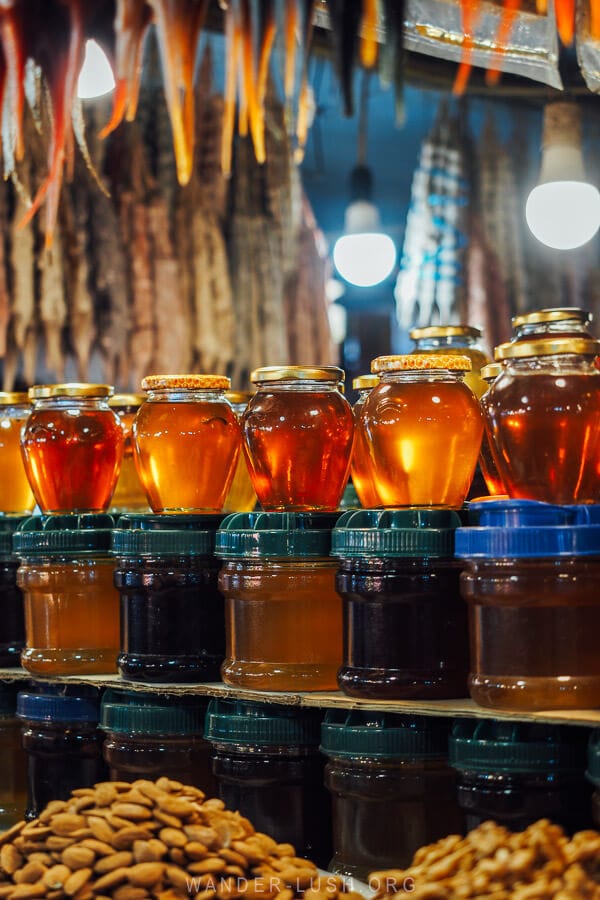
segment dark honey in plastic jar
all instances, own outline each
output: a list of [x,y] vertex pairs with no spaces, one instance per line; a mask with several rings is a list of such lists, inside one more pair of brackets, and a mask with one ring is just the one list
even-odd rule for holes
[[469,694],[480,706],[519,710],[591,708],[600,707],[600,655],[597,647],[600,630],[600,524],[589,524],[588,507],[562,507],[525,500],[490,500],[471,506],[480,524],[456,530],[456,555],[467,563],[461,575],[461,592],[469,607],[471,658]]
[[345,374],[338,367],[310,367],[288,366],[259,368],[251,374],[251,381],[257,385],[257,392],[250,401],[242,419],[245,451],[258,500],[264,509],[286,511],[333,510],[338,507],[347,481],[350,467],[354,425],[352,410],[339,388]]
[[600,349],[600,342],[587,339],[555,338],[501,345],[495,351],[498,359],[504,361],[502,372],[492,385],[486,397],[484,410],[487,430],[493,445],[498,471],[509,496],[562,504],[595,503],[600,497],[600,375],[593,362]]
[[0,512],[9,515],[29,515],[35,507],[35,501],[25,468],[21,448],[21,440],[23,431],[32,407],[27,393],[9,392],[0,392],[0,475],[2,486],[0,494]]
[[[351,472],[352,482],[361,505],[365,508],[374,508],[380,505],[378,496],[375,487],[369,450],[365,443],[365,436],[363,430],[356,427],[352,455]],[[353,410],[355,421],[359,421],[362,408],[370,392],[379,382],[379,377],[375,375],[363,375],[353,380],[353,388],[358,391],[359,395],[358,399],[354,405]]]
[[[223,512],[240,512],[251,511],[255,508],[257,500],[249,470],[245,454],[240,452],[234,476],[224,506]],[[230,390],[225,393],[226,399],[230,402],[239,420],[243,414],[254,392],[247,391],[236,391]]]
[[135,463],[132,432],[132,427],[137,411],[145,399],[145,394],[115,394],[109,401],[109,406],[118,414],[124,433],[124,448],[119,477],[111,501],[110,508],[111,512],[143,511],[149,508],[145,491],[138,474]]
[[438,325],[412,329],[409,335],[415,344],[414,352],[419,353],[468,356],[471,361],[471,370],[465,373],[464,382],[478,398],[487,390],[487,386],[480,373],[483,366],[492,361],[482,345],[483,332],[480,328],[463,324],[458,325]]
[[382,506],[389,507],[414,506],[424,507],[441,506],[459,508],[466,498],[474,473],[480,449],[483,427],[478,401],[471,390],[461,381],[461,375],[470,369],[471,363],[467,357],[452,355],[416,354],[407,356],[379,357],[372,362],[372,371],[380,374],[380,384],[372,389],[362,409],[356,425],[359,454],[367,448],[372,468],[375,488]]
[[592,314],[586,310],[574,307],[565,307],[563,308],[546,308],[513,317],[511,321],[514,333],[513,342],[526,342],[543,338],[578,338],[595,339],[589,330],[592,319]]
[[17,585],[17,571],[19,564],[18,558],[13,552],[13,534],[25,519],[21,517],[0,517],[0,667],[20,667],[22,650],[25,644],[25,631],[23,597],[21,591]]
[[218,512],[222,510],[233,479],[241,444],[240,428],[234,410],[224,396],[231,381],[224,375],[152,375],[143,379],[142,386],[149,396],[139,410],[133,425],[134,445],[138,471],[153,511],[160,513],[189,513]]
[[24,818],[27,799],[27,782],[26,757],[21,744],[21,730],[20,723],[16,716],[17,692],[18,687],[16,683],[0,684],[0,831],[3,832]]
[[[489,495],[493,496],[506,494],[504,484],[499,474],[497,465],[494,457],[491,439],[486,426],[484,430],[479,459],[479,464]],[[492,363],[481,369],[481,377],[487,384],[489,388],[500,374],[502,366],[498,363]],[[486,404],[487,392],[479,399],[484,418],[484,425],[486,418]]]
[[592,815],[595,829],[600,829],[600,729],[595,729],[590,733],[588,747],[587,767],[586,776],[594,788],[591,802],[592,806]]

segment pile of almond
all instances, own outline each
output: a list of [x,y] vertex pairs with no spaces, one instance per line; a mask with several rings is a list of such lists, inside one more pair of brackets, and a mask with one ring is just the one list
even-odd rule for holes
[[345,900],[361,900],[361,896],[345,890],[341,878],[320,877],[313,862],[296,857],[293,847],[256,832],[248,820],[236,812],[228,811],[220,800],[206,799],[200,790],[163,777],[156,782],[141,780],[131,783],[107,782],[74,791],[69,801],[51,801],[37,820],[19,823],[0,837],[0,900],[63,900],[101,900],[112,897],[116,900],[180,900],[185,897],[194,900],[290,900],[302,896],[307,900],[335,900],[343,892]]

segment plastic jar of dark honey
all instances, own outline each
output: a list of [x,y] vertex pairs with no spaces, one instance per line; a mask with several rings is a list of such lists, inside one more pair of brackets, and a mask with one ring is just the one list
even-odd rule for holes
[[591,313],[584,309],[573,307],[565,307],[563,308],[546,308],[513,317],[511,321],[514,333],[513,341],[528,341],[552,337],[567,338],[571,337],[578,338],[595,339],[589,329],[593,317]]
[[503,369],[486,396],[484,410],[487,430],[493,445],[499,474],[510,497],[531,499],[560,504],[595,503],[600,496],[600,468],[597,461],[600,456],[600,373],[593,363],[600,350],[600,342],[584,338],[560,338],[556,337],[504,344],[495,349],[496,358],[503,361]]
[[[374,508],[380,505],[373,478],[372,465],[368,451],[368,447],[365,443],[365,436],[362,430],[355,429],[355,438],[352,453],[351,473],[353,485],[361,505],[365,508]],[[358,393],[358,398],[353,408],[353,412],[356,422],[360,419],[362,409],[371,391],[379,382],[379,376],[370,374],[360,376],[354,379],[352,386]]]
[[440,506],[454,508],[461,507],[469,491],[479,454],[483,429],[482,417],[477,399],[460,378],[472,367],[467,356],[432,354],[378,357],[371,364],[372,372],[380,374],[380,383],[370,391],[356,423],[358,453],[368,453],[368,462],[357,459],[356,463],[371,468],[374,486],[382,507],[417,506],[422,507]]
[[0,392],[0,471],[2,479],[2,490],[0,494],[0,512],[9,515],[30,515],[35,506],[35,501],[24,465],[21,449],[21,440],[23,431],[32,409],[31,402],[27,393],[13,392]]
[[324,867],[328,863],[331,853],[331,827],[330,798],[323,784],[324,759],[318,750],[320,735],[321,715],[313,711],[269,704],[260,704],[239,700],[212,699],[208,708],[205,737],[213,747],[213,770],[218,786],[218,795],[228,808],[238,810],[252,822],[257,831],[269,834],[281,843],[292,843],[299,857],[307,857]]
[[19,720],[16,718],[17,684],[0,684],[0,831],[4,831],[24,818],[27,798],[27,759],[21,744],[21,728]]
[[591,789],[584,778],[587,729],[505,721],[461,719],[454,723],[449,745],[450,764],[459,771],[458,800],[464,815],[466,829],[470,830],[490,819],[514,831],[520,831],[539,819],[549,819],[571,833],[591,827],[590,806]]
[[25,629],[23,599],[22,593],[17,584],[18,557],[13,553],[13,533],[23,523],[24,517],[0,517],[0,667],[19,667],[21,663],[21,653],[25,643]]
[[108,507],[118,478],[124,446],[124,434],[117,414],[109,408],[108,401],[114,389],[106,384],[74,384],[36,385],[28,391],[34,405],[23,432],[21,444],[27,475],[40,510],[44,513],[77,513],[104,512]]
[[482,343],[483,333],[480,328],[468,325],[460,324],[456,325],[446,325],[430,326],[412,329],[409,334],[415,345],[414,353],[435,353],[447,355],[452,354],[466,356],[471,360],[471,370],[465,374],[464,381],[478,398],[488,389],[485,383],[480,376],[481,368],[491,361],[489,356]]
[[[238,512],[251,511],[255,508],[257,500],[250,474],[246,457],[244,453],[240,452],[233,479],[224,506],[224,512]],[[253,393],[249,391],[238,391],[228,390],[225,394],[226,399],[230,402],[235,413],[239,420],[245,411]]]
[[467,563],[461,575],[461,592],[469,607],[471,651],[470,695],[481,706],[526,710],[572,708],[595,708],[600,706],[600,659],[596,640],[600,629],[600,524],[588,524],[587,507],[559,507],[534,501],[492,500],[472,505],[472,511],[479,519],[478,526],[456,530],[456,555]]
[[16,530],[13,539],[14,551],[21,563],[17,571],[17,583],[23,593],[26,628],[26,645],[21,655],[22,666],[35,675],[65,675],[104,674],[116,672],[120,630],[119,595],[113,584],[114,559],[110,552],[113,517],[106,514],[91,515],[35,516],[26,519]]
[[342,660],[342,601],[335,587],[336,561],[330,557],[331,532],[338,515],[322,513],[240,513],[230,515],[222,523],[216,540],[216,555],[225,560],[219,576],[219,587],[225,598],[226,656],[222,669],[223,681],[228,684],[262,690],[335,690],[337,672]]
[[251,374],[251,381],[258,387],[242,418],[246,454],[250,462],[250,471],[257,497],[263,509],[285,511],[334,510],[338,507],[346,485],[350,468],[354,426],[352,409],[339,388],[344,379],[344,371],[336,367],[271,366],[258,369]]
[[459,575],[464,564],[454,558],[454,531],[461,523],[457,513],[449,510],[412,509],[408,510],[371,510],[349,511],[341,516],[332,533],[332,555],[339,559],[336,587],[344,602],[344,660],[338,674],[339,689],[352,696],[377,699],[440,699],[466,696],[469,664],[467,609],[459,591]]
[[592,797],[592,815],[595,828],[600,829],[600,729],[596,729],[591,732],[589,739],[586,776],[593,786],[594,790]]
[[211,768],[211,747],[203,738],[207,705],[206,698],[107,689],[101,698],[100,727],[105,734],[103,749],[104,758],[109,769],[111,780],[131,782],[137,779],[154,780],[163,776],[200,788],[209,797],[216,796],[216,788]]
[[26,819],[36,818],[51,800],[67,799],[72,790],[93,785],[107,778],[107,770],[102,758],[102,734],[97,727],[99,715],[99,695],[93,688],[65,686],[38,685],[34,690],[18,693],[17,716],[21,720],[22,745],[27,755],[28,779],[28,801]]
[[409,717],[376,711],[329,710],[326,714],[322,727],[321,750],[328,758],[325,773],[325,783],[332,797],[334,855],[328,868],[337,874],[352,876],[367,881],[369,873],[378,870],[408,866],[416,850],[447,835],[461,832],[461,817],[456,797],[456,775],[448,764],[448,722],[430,717]]
[[221,515],[130,515],[120,517],[112,536],[112,552],[115,557],[114,584],[121,597],[121,647],[118,659],[119,672],[127,680],[149,682],[188,682],[219,681],[225,648],[224,600],[218,588],[219,560],[214,556],[216,530],[223,519]]
[[132,431],[133,422],[139,408],[145,400],[145,394],[114,394],[109,401],[109,406],[118,414],[124,433],[124,448],[119,477],[111,501],[110,512],[149,511],[149,506],[145,491],[139,477],[135,464]]
[[[495,461],[491,441],[487,430],[484,426],[484,430],[479,459],[479,465],[488,491],[490,496],[505,495],[506,491]],[[480,404],[484,417],[484,424],[486,419],[486,406],[489,389],[500,374],[502,367],[500,363],[490,363],[481,370],[481,377],[487,385],[486,392],[480,397]]]

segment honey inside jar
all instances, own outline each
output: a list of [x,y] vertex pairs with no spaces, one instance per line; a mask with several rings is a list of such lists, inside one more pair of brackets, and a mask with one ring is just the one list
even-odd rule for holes
[[0,392],[0,471],[2,479],[2,489],[0,493],[0,512],[7,514],[22,514],[31,512],[36,504],[25,470],[21,448],[21,438],[24,427],[31,410],[31,405],[27,393]]
[[118,414],[124,433],[124,451],[118,480],[111,500],[111,510],[120,511],[127,511],[148,509],[148,501],[137,471],[135,463],[132,432],[132,427],[137,411],[145,399],[145,395],[139,394],[117,394],[110,399],[109,405]]
[[[240,452],[234,475],[224,506],[224,512],[238,512],[251,511],[255,508],[257,500],[250,474],[247,461],[244,453]],[[225,397],[231,404],[239,420],[240,419],[254,393],[247,391],[226,391]]]
[[481,344],[483,335],[480,328],[464,324],[458,325],[438,325],[412,329],[409,336],[415,345],[415,353],[467,356],[471,362],[471,370],[465,373],[464,382],[479,399],[487,389],[487,383],[481,376],[481,369],[491,361]]
[[[354,444],[352,453],[351,474],[353,484],[361,504],[365,508],[374,508],[380,505],[379,497],[375,487],[368,445],[365,445],[365,435],[363,429],[355,428]],[[359,391],[359,397],[354,406],[353,410],[355,421],[359,420],[362,409],[370,392],[380,382],[377,375],[364,375],[353,380],[353,388]]]
[[[497,467],[493,452],[492,443],[488,429],[484,427],[479,460],[480,469],[490,496],[506,494],[505,487]],[[482,378],[490,386],[500,374],[502,366],[498,363],[492,363],[483,368],[481,374]],[[481,408],[485,418],[485,414],[487,399],[487,391],[480,400]]]
[[138,471],[153,512],[218,512],[223,508],[234,474],[240,450],[240,429],[235,413],[223,394],[230,384],[228,377],[213,375],[193,375],[171,376],[156,375],[145,378],[141,386],[148,394],[148,399],[139,409],[133,425],[134,447]]

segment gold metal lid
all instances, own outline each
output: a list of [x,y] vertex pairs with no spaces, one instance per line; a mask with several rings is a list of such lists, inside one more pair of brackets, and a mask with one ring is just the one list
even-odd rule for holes
[[377,386],[380,381],[379,376],[375,374],[364,374],[353,379],[352,386],[354,390],[369,390]]
[[27,392],[0,392],[0,405],[4,406],[13,405],[29,405],[31,401]]
[[250,374],[250,381],[257,384],[285,381],[295,381],[306,380],[326,382],[342,382],[346,379],[343,369],[333,366],[326,366],[318,367],[289,365],[291,366],[269,366],[256,369]]
[[371,362],[371,372],[376,373],[402,371],[447,370],[465,372],[470,371],[472,367],[471,360],[466,356],[451,354],[427,353],[390,356],[384,356],[378,357]]
[[230,379],[224,375],[204,374],[191,374],[163,375],[150,375],[142,378],[141,387],[143,391],[168,390],[194,391],[199,390],[226,390],[230,388]]
[[137,393],[119,393],[112,396],[109,401],[110,408],[131,407],[139,407],[146,399],[145,394]]
[[250,391],[228,390],[225,394],[226,399],[231,403],[236,405],[247,404],[254,395],[254,392]]
[[502,365],[499,363],[490,363],[480,369],[480,377],[485,381],[490,382],[496,379],[502,370]]
[[29,398],[33,400],[55,397],[90,398],[102,398],[111,397],[114,391],[113,386],[105,384],[81,383],[66,383],[62,384],[35,385],[30,388],[28,392]]
[[580,308],[570,307],[564,308],[547,308],[512,317],[511,322],[513,329],[532,324],[539,324],[564,321],[576,321],[583,324],[589,323],[592,319],[592,314],[588,311]]
[[411,340],[416,341],[429,338],[440,338],[456,336],[463,336],[477,338],[482,338],[482,329],[477,327],[464,324],[458,325],[445,325],[431,326],[413,329],[408,333]]
[[536,340],[501,344],[494,349],[494,356],[496,360],[567,354],[573,354],[593,357],[600,354],[600,341],[588,338],[564,338],[555,337],[551,338],[540,338]]

